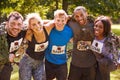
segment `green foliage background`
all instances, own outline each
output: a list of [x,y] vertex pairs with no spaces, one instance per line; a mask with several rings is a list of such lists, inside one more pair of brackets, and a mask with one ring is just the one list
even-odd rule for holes
[[73,11],[76,6],[85,6],[87,9],[89,14],[91,14],[93,16],[104,15],[110,16],[113,20],[113,22],[117,22],[116,23],[120,22],[119,17],[120,19],[120,0],[0,0],[0,22],[4,21],[7,15],[12,11],[17,11],[19,12],[24,16],[29,13],[33,12],[37,12],[40,13],[40,14],[43,19],[52,19],[53,17],[53,12],[57,9],[64,9],[68,14],[72,14]]
[[[6,20],[6,18],[11,11],[17,11],[21,13],[24,17],[29,13],[36,12],[38,12],[42,18],[43,19],[53,19],[53,14],[56,9],[64,9],[68,14],[72,14],[73,11],[76,6],[84,6],[86,7],[89,14],[95,17],[97,17],[99,15],[106,15],[111,17],[112,18],[112,22],[115,23],[120,23],[120,0],[0,0],[0,23]],[[116,71],[111,73],[111,80],[120,80],[120,70],[118,70]],[[18,80],[18,66],[14,65],[14,72],[13,70],[11,80]],[[115,34],[120,35],[120,25],[114,25],[112,30]],[[70,61],[69,59],[68,63],[69,65],[69,61]]]

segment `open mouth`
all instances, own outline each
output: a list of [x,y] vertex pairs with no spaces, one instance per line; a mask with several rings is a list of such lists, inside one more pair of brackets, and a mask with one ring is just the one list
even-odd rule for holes
[[20,30],[16,29],[13,29],[13,32],[18,32]]
[[95,30],[95,33],[98,34],[99,34],[99,31]]

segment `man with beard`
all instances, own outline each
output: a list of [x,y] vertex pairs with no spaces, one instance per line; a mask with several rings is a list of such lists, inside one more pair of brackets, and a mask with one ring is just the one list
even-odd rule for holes
[[[25,31],[22,31],[23,23],[23,19],[22,15],[18,12],[14,11],[15,12],[11,12],[7,19],[6,23],[6,27],[5,25],[7,32],[7,36],[6,36],[8,44],[9,52],[9,62],[6,63],[3,68],[1,72],[0,73],[0,80],[10,80],[11,73],[13,69],[11,63],[15,62],[14,61],[15,56],[16,58],[15,54],[16,52],[19,48],[22,42],[25,35]],[[4,76],[5,75],[7,76]]]
[[68,80],[95,80],[95,73],[96,75],[95,67],[96,61],[95,57],[93,53],[89,48],[93,39],[94,39],[93,29],[94,25],[94,21],[89,17],[88,16],[87,12],[85,8],[86,7],[81,6],[77,6],[79,7],[76,7],[73,13],[72,20],[71,18],[68,22],[68,25],[72,28],[74,36],[73,37],[73,48],[72,59],[70,67],[70,71],[69,75]]

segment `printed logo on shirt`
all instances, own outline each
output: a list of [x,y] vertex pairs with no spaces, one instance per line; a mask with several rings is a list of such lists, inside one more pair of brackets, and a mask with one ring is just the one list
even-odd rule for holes
[[10,46],[10,50],[8,51],[12,52],[18,49],[20,46],[22,42],[23,38],[20,39],[13,42],[11,42]]
[[81,51],[84,51],[90,48],[91,44],[91,41],[78,41],[77,45],[77,49]]
[[102,53],[103,43],[99,42],[96,40],[94,40],[91,46],[91,50],[92,50],[98,53]]
[[47,42],[39,44],[35,44],[35,50],[33,51],[38,52],[44,51],[47,47],[48,45],[48,40]]
[[52,50],[51,53],[54,54],[64,54],[65,52],[65,46],[54,46],[56,45],[52,46]]

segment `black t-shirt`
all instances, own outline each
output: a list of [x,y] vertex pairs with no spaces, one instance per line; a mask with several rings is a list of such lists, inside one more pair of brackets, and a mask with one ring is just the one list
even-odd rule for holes
[[21,31],[18,35],[17,37],[10,36],[7,32],[7,39],[9,50],[9,52],[15,54],[16,52],[19,48],[25,36],[26,32],[27,31]]
[[32,37],[32,41],[28,41],[28,48],[26,49],[26,53],[32,58],[36,60],[43,60],[44,58],[45,52],[44,52],[48,44],[48,35],[44,27],[43,29],[45,34],[46,40],[45,41],[41,43],[37,43],[37,41],[35,39],[34,34]]

